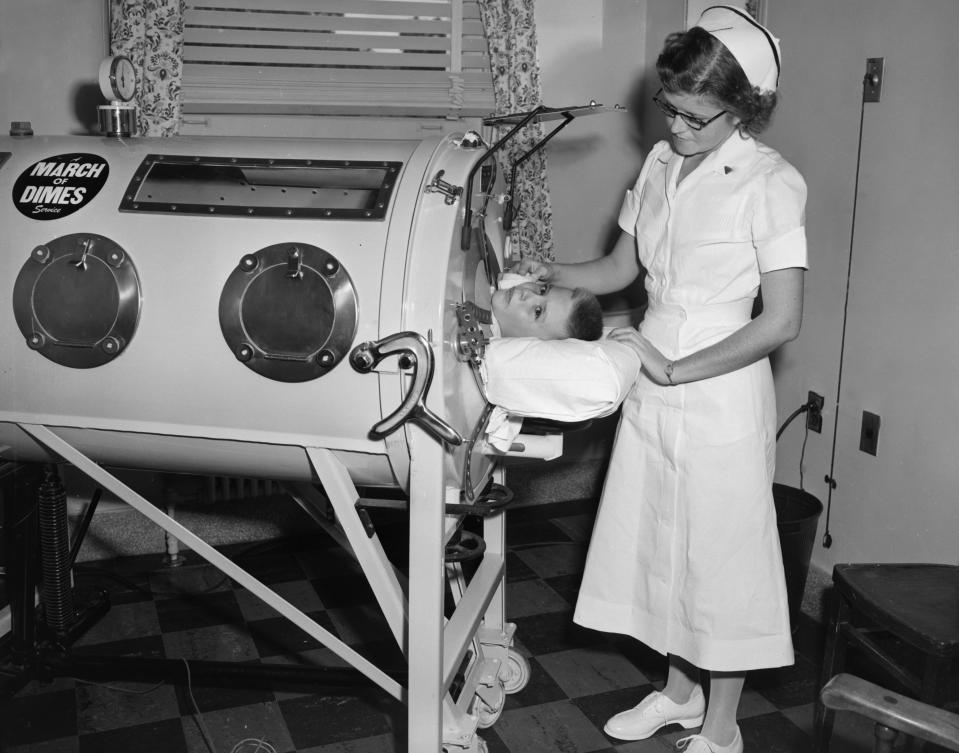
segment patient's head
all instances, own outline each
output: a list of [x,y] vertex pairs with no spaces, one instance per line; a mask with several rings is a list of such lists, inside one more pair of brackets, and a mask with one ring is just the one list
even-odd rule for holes
[[493,314],[504,337],[536,337],[542,339],[558,339],[573,338],[585,340],[598,340],[602,335],[602,311],[596,296],[583,288],[574,289],[537,282],[529,282],[506,289],[497,290],[492,297]]

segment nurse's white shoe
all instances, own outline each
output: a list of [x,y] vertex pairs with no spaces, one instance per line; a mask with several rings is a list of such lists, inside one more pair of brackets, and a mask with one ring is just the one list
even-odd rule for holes
[[634,708],[619,713],[609,719],[604,728],[604,732],[611,737],[622,740],[645,740],[660,729],[670,724],[678,724],[687,729],[703,725],[706,704],[702,689],[698,684],[693,690],[689,700],[684,704],[676,704],[661,692],[655,691],[649,695]]
[[684,753],[743,753],[744,747],[742,738],[737,725],[735,736],[733,740],[729,745],[721,746],[709,740],[701,735],[694,735],[679,739],[676,744],[676,747],[684,751]]

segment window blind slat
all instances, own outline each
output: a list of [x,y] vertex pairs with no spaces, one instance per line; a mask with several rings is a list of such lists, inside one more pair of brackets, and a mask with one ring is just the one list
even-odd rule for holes
[[[256,88],[275,88],[287,81],[292,89],[302,86],[311,86],[318,82],[333,82],[342,84],[380,82],[394,87],[408,83],[411,87],[424,86],[449,86],[449,72],[426,70],[403,71],[383,69],[299,68],[289,68],[269,66],[226,66],[202,63],[184,63],[184,79],[189,78],[190,82],[184,84],[184,91],[189,86],[209,86],[221,81],[230,85],[250,85]],[[484,84],[484,72],[463,72],[464,82],[472,86]]]
[[442,0],[438,2],[427,2],[408,0],[209,0],[188,0],[186,7],[187,11],[194,9],[224,8],[242,10],[317,14],[346,13],[364,15],[450,17],[450,0]]
[[[187,26],[250,29],[287,29],[299,31],[337,31],[342,30],[356,32],[388,32],[402,34],[449,34],[450,19],[430,19],[380,18],[272,13],[257,13],[223,10],[193,10],[186,15]],[[485,37],[483,26],[478,18],[464,18],[464,35]]]
[[184,42],[190,46],[215,45],[301,48],[350,49],[354,50],[393,49],[420,51],[434,50],[446,52],[449,48],[449,39],[444,37],[401,36],[366,36],[362,35],[284,31],[203,29],[189,28],[184,31]]
[[444,52],[419,54],[400,51],[396,53],[335,51],[316,49],[210,46],[192,46],[184,51],[184,62],[216,62],[249,65],[276,65],[322,67],[383,67],[395,69],[420,68],[446,70],[449,66],[449,54]]

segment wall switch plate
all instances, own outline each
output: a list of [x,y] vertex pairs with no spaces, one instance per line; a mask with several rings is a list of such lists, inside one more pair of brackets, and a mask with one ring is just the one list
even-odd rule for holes
[[860,450],[874,456],[877,456],[878,439],[881,419],[879,415],[863,410],[860,441]]

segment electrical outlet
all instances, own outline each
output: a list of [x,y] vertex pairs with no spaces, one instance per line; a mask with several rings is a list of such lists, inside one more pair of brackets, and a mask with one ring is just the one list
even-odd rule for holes
[[807,401],[806,425],[807,429],[821,434],[822,426],[822,411],[824,404],[824,397],[812,391],[809,391]]
[[881,97],[884,65],[884,58],[867,58],[867,67],[863,82],[863,102],[879,102]]

